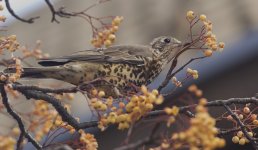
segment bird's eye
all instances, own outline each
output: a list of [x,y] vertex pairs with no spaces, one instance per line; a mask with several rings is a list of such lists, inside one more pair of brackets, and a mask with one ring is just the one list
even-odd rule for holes
[[165,38],[164,41],[166,43],[170,43],[171,40],[169,38]]

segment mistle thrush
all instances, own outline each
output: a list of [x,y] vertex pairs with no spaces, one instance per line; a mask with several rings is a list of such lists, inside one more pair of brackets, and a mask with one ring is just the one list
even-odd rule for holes
[[[38,62],[42,67],[23,68],[22,77],[45,78],[52,78],[64,81],[75,85],[79,85],[100,78],[117,87],[123,87],[130,83],[132,83],[137,86],[149,84],[154,78],[158,76],[167,63],[171,61],[179,51],[181,46],[181,42],[174,38],[169,36],[162,36],[157,38],[156,38],[148,45],[120,45],[103,48],[86,50],[77,52],[71,55],[51,58],[43,59]],[[5,70],[6,73],[10,73],[15,71],[14,69],[10,68]]]

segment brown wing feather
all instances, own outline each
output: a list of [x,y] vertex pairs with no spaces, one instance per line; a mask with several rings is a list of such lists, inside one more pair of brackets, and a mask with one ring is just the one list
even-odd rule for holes
[[43,59],[38,62],[40,65],[45,66],[51,66],[62,65],[69,62],[78,61],[84,61],[93,62],[104,63],[108,62],[113,63],[120,63],[135,64],[140,65],[144,64],[143,60],[136,56],[152,57],[152,54],[149,47],[145,46],[141,46],[133,45],[135,46],[127,45],[123,45],[119,46],[113,46],[105,49],[101,49],[87,50],[77,52],[69,56],[65,56],[52,58]]

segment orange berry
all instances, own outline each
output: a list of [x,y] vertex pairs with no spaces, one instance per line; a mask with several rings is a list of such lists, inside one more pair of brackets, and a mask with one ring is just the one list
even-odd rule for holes
[[211,50],[205,50],[204,53],[205,56],[208,57],[212,56],[213,51]]
[[126,105],[122,102],[119,102],[119,106],[120,108],[124,108],[125,106]]
[[197,97],[201,97],[203,93],[202,90],[197,90],[196,92],[195,90],[195,94]]
[[223,42],[219,42],[219,48],[224,48],[225,44]]
[[196,85],[192,85],[188,87],[188,91],[193,92],[197,91],[198,89]]
[[243,112],[247,114],[251,113],[250,112],[249,106],[248,108],[247,106],[243,108]]
[[252,121],[256,120],[257,119],[257,115],[256,114],[252,114],[250,118]]

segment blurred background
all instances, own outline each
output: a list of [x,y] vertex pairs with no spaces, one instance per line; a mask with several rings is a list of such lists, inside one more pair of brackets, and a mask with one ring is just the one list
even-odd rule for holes
[[[200,60],[191,64],[190,67],[199,71],[199,79],[194,81],[204,92],[204,96],[210,100],[223,99],[227,99],[233,97],[247,97],[254,96],[258,91],[258,16],[258,1],[254,0],[248,0],[244,1],[240,0],[162,0],[113,0],[100,5],[90,10],[88,13],[94,16],[123,16],[124,20],[120,26],[115,44],[147,44],[154,38],[161,35],[171,35],[182,41],[187,39],[189,28],[185,16],[187,11],[191,10],[198,14],[205,14],[213,24],[213,33],[215,33],[218,40],[225,42],[226,47],[222,53],[217,53],[212,57],[205,60]],[[21,17],[26,18],[40,16],[33,24],[24,23],[16,20],[6,12],[7,21],[4,25],[7,30],[4,34],[16,34],[21,44],[33,48],[37,40],[42,41],[41,49],[53,56],[65,55],[77,51],[92,48],[90,41],[92,37],[91,26],[84,20],[76,17],[68,19],[57,18],[61,23],[51,23],[51,13],[45,3],[40,0],[12,0],[11,5]],[[111,149],[121,144],[121,132],[114,131],[110,129],[103,133],[97,134],[97,137],[100,141],[100,149]],[[82,1],[57,0],[53,1],[55,8],[63,6],[69,11],[81,11],[97,1],[94,0]],[[78,97],[78,101],[73,104],[73,109],[76,109],[75,114],[87,120],[90,116],[86,111],[88,108],[86,103]],[[182,64],[191,58],[203,54],[199,52],[188,52],[180,58]],[[164,72],[151,87],[156,87],[158,82],[161,82],[166,72]],[[163,91],[168,91],[173,86],[171,85]],[[178,75],[179,80],[184,73]],[[171,99],[175,97],[171,96]]]

